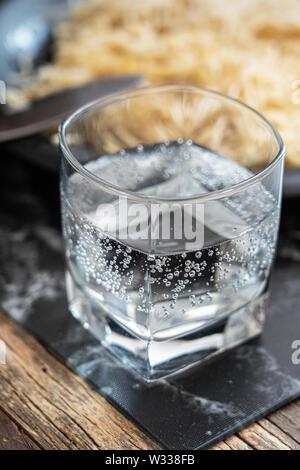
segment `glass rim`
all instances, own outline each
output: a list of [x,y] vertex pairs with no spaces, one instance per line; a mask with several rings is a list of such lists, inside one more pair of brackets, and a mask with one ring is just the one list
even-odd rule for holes
[[[230,196],[258,183],[265,179],[273,170],[285,155],[286,147],[279,133],[275,127],[267,118],[254,108],[236,98],[230,96],[223,93],[200,86],[182,83],[172,83],[166,84],[152,85],[125,91],[107,96],[88,103],[78,109],[62,122],[58,129],[59,141],[63,156],[73,168],[78,173],[83,177],[95,183],[103,189],[120,197],[132,199],[140,202],[159,203],[190,203],[210,201]],[[84,115],[95,106],[100,109],[112,104],[131,98],[151,93],[152,89],[154,91],[187,90],[197,92],[201,91],[214,96],[218,96],[230,102],[235,103],[253,113],[266,123],[273,135],[278,145],[279,149],[277,154],[270,163],[257,173],[235,184],[223,189],[197,194],[186,196],[163,197],[149,196],[129,190],[123,189],[116,185],[112,184],[97,176],[83,166],[73,154],[67,142],[66,135],[68,127],[74,123],[79,117]]]

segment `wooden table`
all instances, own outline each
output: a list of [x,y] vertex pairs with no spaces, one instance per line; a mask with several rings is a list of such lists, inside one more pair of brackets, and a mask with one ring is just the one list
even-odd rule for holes
[[[83,380],[55,358],[32,336],[0,310],[0,339],[6,343],[6,364],[0,366],[0,449],[83,449],[119,449],[140,450],[159,449],[159,446],[155,443],[96,392],[89,387]],[[266,450],[291,450],[300,449],[300,399],[280,410],[257,422],[233,436],[214,446],[212,450],[249,450],[253,449]]]

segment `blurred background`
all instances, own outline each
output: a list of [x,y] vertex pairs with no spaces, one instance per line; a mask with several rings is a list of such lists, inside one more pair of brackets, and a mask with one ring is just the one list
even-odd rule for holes
[[262,112],[279,130],[287,145],[287,167],[295,168],[300,166],[300,145],[298,137],[298,123],[300,119],[300,2],[296,0],[182,0],[149,0],[142,2],[135,0],[2,0],[0,12],[0,78],[5,81],[7,88],[6,96],[7,106],[12,110],[22,109],[38,99],[54,92],[104,77],[110,77],[125,74],[142,74],[146,83],[187,82],[217,90],[242,100]]

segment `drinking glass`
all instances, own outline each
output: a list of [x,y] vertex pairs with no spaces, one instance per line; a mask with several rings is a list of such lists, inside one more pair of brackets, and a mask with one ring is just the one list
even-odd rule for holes
[[188,85],[161,85],[122,93],[91,103],[77,111],[63,123],[60,129],[60,142],[63,154],[61,172],[61,198],[66,258],[66,285],[70,312],[116,356],[148,382],[176,373],[225,351],[260,334],[263,328],[269,289],[269,277],[274,258],[279,224],[284,162],[284,145],[276,129],[260,114],[241,102],[210,90]]

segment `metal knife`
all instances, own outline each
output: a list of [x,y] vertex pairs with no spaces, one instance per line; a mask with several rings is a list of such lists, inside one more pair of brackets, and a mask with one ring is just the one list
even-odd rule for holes
[[133,89],[142,84],[143,78],[141,75],[133,75],[129,76],[121,76],[102,79],[90,82],[81,86],[65,89],[53,94],[47,96],[39,100],[33,101],[30,108],[22,111],[11,114],[0,113],[0,142],[3,142],[23,137],[41,132],[60,122],[77,109],[87,103],[100,98],[122,91]]

